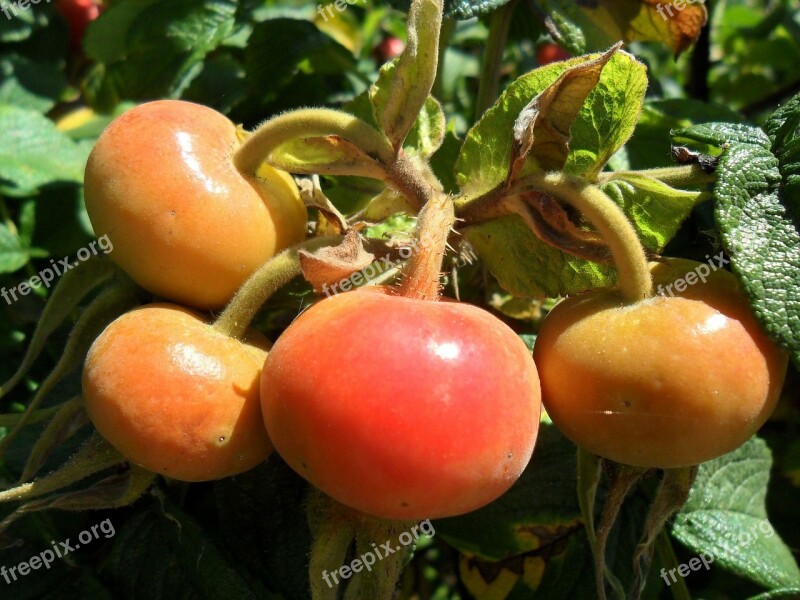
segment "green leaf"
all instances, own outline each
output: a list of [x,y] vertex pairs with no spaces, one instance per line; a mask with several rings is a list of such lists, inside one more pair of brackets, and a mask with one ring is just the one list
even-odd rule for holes
[[769,335],[791,354],[795,362],[800,364],[800,232],[798,228],[798,214],[791,211],[784,201],[783,184],[778,160],[771,151],[772,142],[760,129],[743,125],[708,124],[696,126],[677,133],[680,137],[725,148],[717,168],[717,181],[714,188],[715,204],[715,219],[726,251],[730,257],[732,270],[740,279],[756,316]]
[[784,588],[767,592],[752,597],[748,600],[772,600],[783,599],[796,600],[800,595],[800,587],[793,587],[789,588]]
[[[403,147],[405,151],[423,158],[428,158],[436,152],[443,143],[445,136],[445,117],[440,103],[430,95],[425,102],[417,118],[403,143]],[[343,106],[343,110],[362,119],[369,124],[378,129],[377,116],[383,109],[390,93],[390,88],[396,67],[395,61],[386,64],[381,68],[378,79],[368,90],[360,94]]]
[[674,236],[701,196],[700,192],[686,191],[673,188],[657,180],[641,174],[633,173],[619,173],[612,176],[602,188],[623,210],[636,229],[640,239],[646,247],[656,252],[661,252],[665,246]]
[[0,273],[11,273],[23,267],[29,261],[29,255],[27,250],[19,236],[10,230],[7,225],[0,223]]
[[[36,327],[28,343],[27,349],[20,365],[12,377],[0,386],[0,398],[6,395],[27,373],[44,348],[49,337],[58,329],[86,295],[101,284],[109,280],[116,270],[110,260],[98,256],[78,263],[75,267],[65,272],[55,285],[50,300],[39,315]],[[48,267],[52,274],[52,268]]]
[[116,4],[92,26],[86,45],[90,56],[98,62],[91,76],[87,91],[95,104],[107,103],[114,104],[123,98],[138,99],[150,99],[154,97],[178,97],[201,71],[203,61],[207,54],[217,48],[233,31],[236,6],[235,0],[147,0],[144,4],[134,0],[124,0]]
[[621,40],[627,43],[634,41],[655,41],[663,43],[678,55],[696,41],[707,18],[706,9],[701,1],[664,0],[660,2],[645,0],[596,0],[592,2],[576,2],[572,0],[536,0],[535,5],[544,17],[547,28],[557,41],[576,54],[597,50]]
[[489,505],[463,516],[434,521],[436,532],[461,551],[490,560],[500,560],[519,554],[542,548],[582,528],[575,490],[575,447],[553,427],[541,426],[535,454],[522,476],[509,491]]
[[765,443],[757,438],[753,438],[735,451],[701,465],[686,504],[676,517],[672,529],[673,536],[695,553],[713,556],[715,566],[721,566],[743,577],[768,588],[796,586],[800,583],[800,571],[789,549],[776,534],[766,515],[765,502],[771,464],[771,453]]
[[12,196],[24,196],[34,194],[39,187],[59,181],[82,182],[83,178],[84,158],[82,153],[74,142],[56,128],[52,122],[38,112],[7,105],[0,105],[0,193]]
[[[462,516],[434,521],[436,533],[464,554],[461,573],[468,569],[464,581],[476,597],[499,598],[596,598],[592,557],[577,499],[576,460],[575,446],[553,426],[541,425],[534,455],[520,478],[509,491],[487,506]],[[608,553],[609,564],[627,581],[632,575],[630,560],[639,537],[647,508],[641,499],[634,498],[627,502],[618,526],[612,531]],[[519,578],[512,595],[481,596],[475,592],[499,577],[502,568]]]
[[318,29],[313,23],[303,20],[284,18],[275,18],[260,23],[255,27],[245,50],[245,68],[247,82],[252,94],[258,98],[273,99],[278,93],[306,63],[313,64],[315,72],[336,73],[348,69],[353,63],[353,56],[346,48]]
[[686,128],[694,124],[713,122],[722,120],[733,123],[743,121],[742,117],[725,105],[704,103],[693,99],[656,99],[648,98],[645,102],[637,127],[632,137],[625,145],[630,163],[629,169],[641,169],[663,167],[670,154],[671,148],[671,131]]
[[10,17],[4,13],[0,13],[0,42],[17,42],[25,40],[29,37],[37,27],[47,22],[47,20],[34,11],[16,11],[16,14],[11,13],[10,6],[7,11],[14,16]]
[[124,59],[127,51],[127,40],[137,18],[152,5],[160,0],[124,0],[112,3],[94,22],[88,26],[82,45],[88,57],[100,63],[111,63]]
[[55,104],[66,86],[66,78],[56,63],[35,61],[27,57],[10,53],[0,55],[0,104],[10,104],[44,113],[48,112]]
[[603,68],[619,49],[619,44],[595,59],[580,63],[564,71],[559,78],[534,98],[523,108],[515,122],[513,131],[514,141],[511,160],[512,164],[510,180],[514,180],[528,172],[559,170],[564,168],[570,149],[571,127],[588,96],[597,85]]
[[[436,75],[439,49],[439,34],[442,18],[442,0],[414,0],[408,16],[407,43],[403,52],[393,64],[393,69],[382,71],[382,75],[386,74],[391,76],[391,82],[385,88],[380,102],[373,101],[376,121],[396,150],[400,148],[421,111],[428,101]],[[441,129],[444,129],[444,119],[442,115]]]
[[800,215],[800,93],[776,111],[768,120],[765,125],[765,130],[773,142],[772,149],[779,162],[779,167],[782,177],[782,197],[792,208],[795,215]]
[[[589,94],[570,129],[571,137],[565,170],[573,174],[591,177],[600,172],[607,161],[630,137],[637,121],[647,84],[646,68],[626,52],[617,52],[604,67],[598,84]],[[466,198],[473,198],[489,191],[505,180],[509,170],[513,141],[512,130],[517,117],[530,100],[540,94],[568,69],[598,58],[597,54],[545,66],[530,72],[511,83],[496,104],[488,110],[466,136],[456,167],[456,176]]]
[[403,146],[409,153],[416,154],[424,159],[433,155],[442,144],[445,134],[445,116],[440,103],[430,95],[426,100],[417,118],[404,141]]
[[270,588],[277,591],[287,600],[306,600],[309,596],[308,554],[311,546],[311,537],[305,509],[307,484],[286,465],[277,454],[272,454],[268,460],[249,472],[215,482],[214,491],[220,525],[220,534],[233,556],[254,574],[265,581]]
[[205,531],[190,517],[162,497],[160,510],[154,507],[131,518],[116,535],[108,564],[109,575],[114,580],[114,590],[123,598],[151,598],[156,600],[174,598],[240,598],[244,600],[255,599],[259,597],[233,564],[228,561]]
[[597,287],[611,287],[615,282],[615,272],[613,268],[568,255],[540,240],[518,216],[508,216],[468,228],[463,232],[466,238],[504,289],[514,295],[522,297],[553,297],[576,293]]

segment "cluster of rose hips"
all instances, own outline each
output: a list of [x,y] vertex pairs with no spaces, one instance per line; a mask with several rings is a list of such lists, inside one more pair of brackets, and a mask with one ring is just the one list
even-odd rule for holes
[[[107,235],[115,246],[110,258],[141,286],[165,301],[135,309],[114,321],[95,341],[84,365],[83,384],[86,409],[99,432],[133,463],[178,480],[199,481],[227,477],[253,468],[275,449],[294,470],[334,499],[367,514],[394,519],[422,519],[463,514],[493,501],[515,482],[530,460],[538,433],[541,401],[557,426],[573,441],[599,456],[634,466],[666,468],[694,465],[734,449],[752,435],[771,414],[781,390],[787,358],[760,330],[733,276],[721,270],[675,297],[654,297],[627,304],[612,290],[596,290],[564,300],[545,318],[532,355],[510,327],[481,308],[449,300],[409,297],[390,287],[373,286],[322,299],[299,316],[273,345],[252,328],[235,337],[207,320],[208,311],[223,308],[245,281],[276,253],[305,239],[307,215],[291,176],[263,164],[255,178],[240,174],[231,157],[243,139],[232,122],[212,109],[176,100],[143,104],[115,120],[96,143],[85,172],[86,206],[97,235]],[[671,261],[652,266],[653,280],[667,284],[696,268],[690,261]]]

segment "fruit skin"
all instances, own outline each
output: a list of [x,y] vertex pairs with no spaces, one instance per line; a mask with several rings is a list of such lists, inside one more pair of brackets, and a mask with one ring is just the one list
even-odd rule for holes
[[268,357],[262,375],[262,406],[266,426],[277,451],[295,471],[337,501],[367,514],[390,519],[417,519],[453,516],[479,508],[501,495],[516,481],[530,459],[538,432],[541,390],[531,354],[516,334],[496,317],[476,307],[453,302],[416,300],[397,296],[385,288],[368,288],[325,298],[302,314],[278,339]]
[[[733,274],[718,269],[677,296],[658,296],[626,307],[611,291],[594,291],[572,297],[557,305],[544,321],[533,352],[542,380],[543,403],[552,420],[567,437],[593,453],[618,462],[641,467],[674,468],[698,464],[731,451],[751,437],[769,417],[778,400],[787,367],[787,356],[762,333]],[[671,284],[702,265],[693,261],[675,260],[652,268],[656,285]]]
[[405,48],[405,43],[400,39],[392,35],[387,35],[375,48],[374,52],[378,60],[381,64],[400,56]]
[[216,331],[197,313],[172,304],[159,303],[144,306],[123,315],[109,325],[90,347],[83,373],[83,392],[87,412],[99,433],[129,460],[150,470],[182,481],[202,481],[222,478],[248,470],[264,460],[273,449],[263,425],[259,396],[260,373],[270,344],[259,332],[250,331],[244,343]]
[[236,128],[227,118],[212,109],[185,101],[165,100],[142,104],[115,119],[100,137],[90,155],[85,174],[86,207],[97,237],[108,235],[115,249],[109,256],[139,284],[160,297],[201,309],[223,307],[250,274],[277,252],[305,238],[307,214],[291,176],[263,165],[258,185],[247,180],[233,166],[232,153],[239,145]]
[[550,42],[546,42],[537,47],[536,55],[538,64],[542,66],[555,62],[566,60],[572,57],[572,55],[557,44]]
[[86,29],[90,23],[99,16],[102,8],[98,3],[93,0],[57,0],[55,5],[57,10],[67,21],[69,25],[70,37],[70,47],[73,52],[80,50],[82,41],[84,37]]

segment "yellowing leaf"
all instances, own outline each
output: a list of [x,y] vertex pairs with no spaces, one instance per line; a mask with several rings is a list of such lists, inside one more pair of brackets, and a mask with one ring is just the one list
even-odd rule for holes
[[651,41],[660,42],[671,48],[677,56],[695,42],[707,20],[707,12],[702,0],[597,0],[593,2],[579,3],[574,0],[535,0],[538,6],[546,16],[545,22],[552,35],[572,52],[578,54],[603,48],[614,42]]
[[515,122],[510,179],[514,179],[521,169],[529,156],[536,159],[540,167],[549,170],[558,170],[563,168],[569,153],[570,130],[573,122],[577,117],[589,94],[597,84],[604,66],[620,48],[620,43],[595,59],[572,66],[565,71],[550,85],[523,108]]

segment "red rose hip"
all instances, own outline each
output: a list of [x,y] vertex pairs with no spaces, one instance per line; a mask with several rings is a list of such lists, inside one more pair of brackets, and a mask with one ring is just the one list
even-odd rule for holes
[[370,288],[326,298],[299,317],[275,343],[262,372],[261,398],[265,424],[276,449],[292,468],[335,500],[373,516],[395,519],[416,519],[452,516],[475,510],[503,494],[517,479],[530,459],[538,431],[540,408],[539,379],[530,352],[514,332],[494,316],[474,306],[446,301],[419,300],[396,295],[384,288]]

